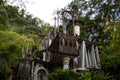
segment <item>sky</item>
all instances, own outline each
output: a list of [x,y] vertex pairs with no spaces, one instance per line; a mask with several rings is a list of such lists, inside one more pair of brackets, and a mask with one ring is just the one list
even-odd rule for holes
[[45,20],[43,21],[49,23],[52,25],[54,25],[54,16],[56,15],[52,14],[57,10],[61,10],[59,9],[63,8],[69,4],[67,3],[69,3],[73,0],[29,0],[29,3],[25,4],[26,6],[27,13],[28,12],[34,16],[35,17],[37,17],[41,19],[41,20]]

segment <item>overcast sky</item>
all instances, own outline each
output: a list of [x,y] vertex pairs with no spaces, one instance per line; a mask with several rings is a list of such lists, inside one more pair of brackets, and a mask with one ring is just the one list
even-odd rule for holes
[[69,3],[73,0],[28,0],[32,2],[26,4],[26,9],[28,13],[29,11],[29,13],[34,15],[34,16],[38,17],[46,22],[52,24],[50,25],[54,25],[54,16],[56,15],[53,15],[54,11],[58,9],[58,10],[65,7],[67,4],[68,6],[68,2]]

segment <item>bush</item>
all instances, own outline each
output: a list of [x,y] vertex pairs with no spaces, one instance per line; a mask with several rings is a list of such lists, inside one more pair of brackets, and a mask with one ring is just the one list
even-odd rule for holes
[[109,74],[106,74],[102,71],[91,71],[93,70],[89,71],[81,71],[77,73],[72,71],[73,70],[68,70],[56,69],[56,70],[50,73],[49,74],[49,80],[113,80],[113,77],[108,75]]
[[56,70],[50,73],[49,76],[49,80],[78,80],[78,74],[75,73],[71,70],[66,70],[60,69],[56,69]]

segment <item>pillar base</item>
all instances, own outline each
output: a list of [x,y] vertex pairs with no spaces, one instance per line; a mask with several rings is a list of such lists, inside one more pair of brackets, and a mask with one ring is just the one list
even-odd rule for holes
[[90,69],[82,68],[78,68],[77,71],[89,70]]

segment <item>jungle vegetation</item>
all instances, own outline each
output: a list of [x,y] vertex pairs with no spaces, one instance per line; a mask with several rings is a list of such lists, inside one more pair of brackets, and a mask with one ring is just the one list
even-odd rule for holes
[[[88,40],[94,41],[98,43],[99,43],[99,49],[101,57],[101,63],[102,67],[101,71],[93,71],[95,70],[90,71],[86,71],[79,74],[74,73],[70,70],[68,71],[64,71],[60,69],[55,69],[54,71],[50,71],[50,75],[49,76],[50,80],[94,80],[96,79],[101,80],[120,80],[120,45],[120,0],[73,0],[70,4],[66,5],[67,10],[68,9],[73,5],[77,5],[79,8],[79,19],[81,19],[84,23],[81,32],[82,37]],[[41,40],[53,27],[51,25],[36,17],[33,17],[30,13],[26,13],[26,9],[20,9],[20,7],[7,4],[7,0],[0,0],[0,80],[16,80],[16,76],[20,59],[21,59],[22,54],[21,53],[21,49],[24,45],[25,50],[25,54],[28,54],[28,46],[32,47],[32,50],[39,49]],[[61,79],[61,75],[63,78]]]

